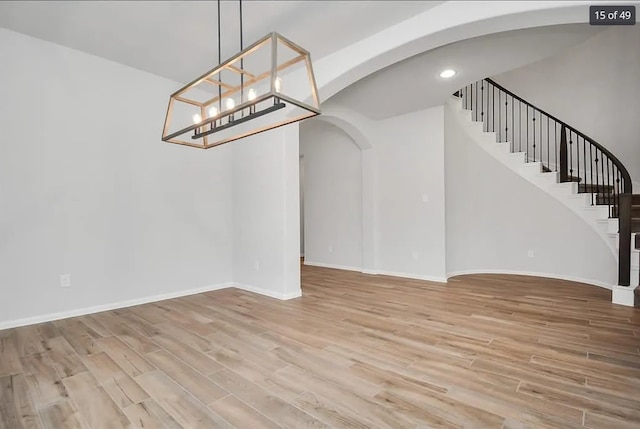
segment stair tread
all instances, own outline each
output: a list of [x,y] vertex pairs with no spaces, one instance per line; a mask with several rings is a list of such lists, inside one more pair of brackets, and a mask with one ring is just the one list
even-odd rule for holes
[[[568,176],[568,182],[581,182],[582,180],[582,178],[574,176]],[[543,164],[542,165],[542,169],[543,173],[544,173],[557,172],[550,169],[550,168]]]
[[579,193],[612,193],[614,189],[614,185],[592,184],[579,184]]
[[[632,206],[631,213],[632,211],[632,217],[640,217],[640,206]],[[612,216],[614,217],[618,217],[618,208],[616,207],[612,207]]]
[[[568,175],[566,179],[559,182],[562,183],[577,183],[578,187],[577,191],[577,195],[573,195],[575,188],[571,185],[572,194],[567,197],[580,200],[582,198],[581,194],[591,194],[583,198],[583,201],[590,201],[594,208],[598,210],[596,213],[611,216],[597,222],[606,223],[612,221],[616,221],[620,213],[617,205],[622,183],[620,183],[620,178],[615,179],[610,183],[597,183],[598,179],[603,180],[598,175],[597,163],[596,165],[596,183],[583,183],[583,179],[579,177]],[[634,253],[640,252],[640,194],[634,194],[631,198],[631,220],[632,248],[635,248]],[[559,172],[553,170],[548,166],[541,162],[529,163],[525,154],[525,165],[530,164],[539,164],[539,173],[554,173],[559,177]],[[640,307],[640,287],[635,288],[634,307]],[[638,278],[638,266],[633,263],[636,270],[631,272],[636,279],[631,279],[632,285],[637,284]],[[561,144],[566,145],[565,136],[565,125],[562,123],[562,140]],[[560,162],[566,163],[566,149],[560,156]],[[457,91],[454,95],[462,100],[462,91]],[[610,180],[611,176],[608,173],[609,168],[607,164],[607,175],[606,180]],[[608,208],[606,212],[596,206],[604,206]],[[510,155],[523,156],[522,152],[510,154]],[[585,177],[584,181],[588,181],[590,177]],[[564,174],[569,172],[563,169]],[[495,84],[490,79],[488,82]],[[611,225],[606,226],[611,230]],[[496,134],[495,132],[487,133],[490,134]],[[602,172],[604,177],[604,166]],[[527,172],[532,171],[527,168]],[[594,180],[593,175],[590,180]],[[579,168],[576,172],[580,173]],[[465,109],[472,111],[474,109]],[[502,142],[508,145],[510,143]],[[498,85],[499,89],[503,89]],[[542,126],[540,130],[542,133]]]

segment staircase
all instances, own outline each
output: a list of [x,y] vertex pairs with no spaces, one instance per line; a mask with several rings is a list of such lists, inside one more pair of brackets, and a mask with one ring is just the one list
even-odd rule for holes
[[[631,178],[624,165],[602,145],[559,119],[536,107],[490,79],[484,79],[468,85],[455,93],[452,102],[486,135],[489,142],[486,149],[535,184],[560,200],[593,227],[607,243],[618,260],[618,284],[633,303],[633,289],[640,284],[640,195],[633,195]],[[636,307],[640,305],[640,287],[635,292]]]

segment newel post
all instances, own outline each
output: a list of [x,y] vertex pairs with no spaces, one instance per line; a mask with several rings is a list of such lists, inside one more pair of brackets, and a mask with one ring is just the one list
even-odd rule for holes
[[569,182],[568,171],[568,153],[566,133],[566,128],[563,123],[561,127],[560,152],[559,156],[560,160],[560,183]]
[[619,210],[619,279],[618,284],[621,286],[630,286],[631,251],[631,222],[632,200],[632,193],[624,193],[620,195]]

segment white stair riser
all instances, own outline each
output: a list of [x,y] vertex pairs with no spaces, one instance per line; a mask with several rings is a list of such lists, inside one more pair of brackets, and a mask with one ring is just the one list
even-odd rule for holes
[[617,218],[613,218],[611,219],[599,219],[598,218],[597,223],[600,229],[607,233],[613,233],[617,234],[618,232],[618,220]]
[[521,167],[520,172],[525,176],[530,177],[534,175],[538,175],[542,173],[542,164],[537,162],[535,163],[526,163]]
[[[563,203],[592,227],[608,245],[617,261],[618,255],[618,224],[617,219],[609,219],[609,206],[594,206],[594,195],[585,193],[578,193],[579,184],[575,182],[559,183],[559,172],[543,172],[542,162],[527,162],[525,152],[511,153],[511,142],[497,142],[495,132],[484,132],[483,122],[473,121],[472,112],[463,108],[461,100],[456,99],[451,101],[450,106],[461,115],[462,124],[467,124],[474,140],[480,144],[484,149],[512,170],[557,199]],[[637,285],[640,254],[634,249],[632,256],[632,285]]]
[[549,184],[557,184],[559,181],[559,174],[557,173],[553,173],[550,172],[546,173],[541,173],[536,176],[536,179]]
[[595,219],[604,219],[608,218],[609,214],[609,210],[608,206],[599,206],[595,205],[584,209],[588,213],[592,213],[591,217]]

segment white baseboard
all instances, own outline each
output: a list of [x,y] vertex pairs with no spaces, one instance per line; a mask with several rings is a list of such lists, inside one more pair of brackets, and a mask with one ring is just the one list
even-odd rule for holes
[[428,276],[416,274],[398,272],[394,272],[382,270],[365,269],[357,267],[344,266],[340,265],[323,263],[308,261],[305,260],[304,265],[314,266],[318,267],[336,269],[360,272],[364,274],[375,275],[384,275],[396,277],[405,278],[428,281],[442,283],[446,283],[446,277]]
[[302,292],[300,288],[297,291],[288,293],[281,293],[270,291],[265,289],[239,283],[235,283],[231,286],[245,291],[251,292],[270,297],[282,300],[287,300],[297,298],[302,296]]
[[447,278],[461,275],[482,274],[499,274],[518,275],[549,278],[561,280],[564,280],[587,284],[596,286],[611,290],[616,286],[595,280],[586,279],[577,277],[558,274],[545,273],[495,269],[480,269],[478,270],[465,270],[448,273]]
[[397,272],[386,271],[382,270],[378,270],[375,274],[404,278],[434,282],[441,283],[446,283],[447,281],[446,277],[432,276],[428,276],[416,274]]
[[281,293],[276,293],[263,289],[241,284],[229,282],[219,284],[164,294],[113,303],[54,313],[45,314],[45,315],[0,322],[0,330],[42,323],[69,318],[124,308],[176,298],[234,287],[243,290],[252,292],[282,300],[288,300],[302,296],[301,290],[285,294]]
[[362,272],[362,268],[358,267],[344,266],[340,265],[315,262],[305,260],[304,265],[326,268],[345,270],[351,271]]
[[0,330],[23,326],[36,324],[101,312],[124,308],[191,295],[233,287],[234,283],[229,282],[219,284],[175,292],[113,303],[88,307],[61,312],[45,314],[45,315],[19,319],[8,321],[0,321]]

